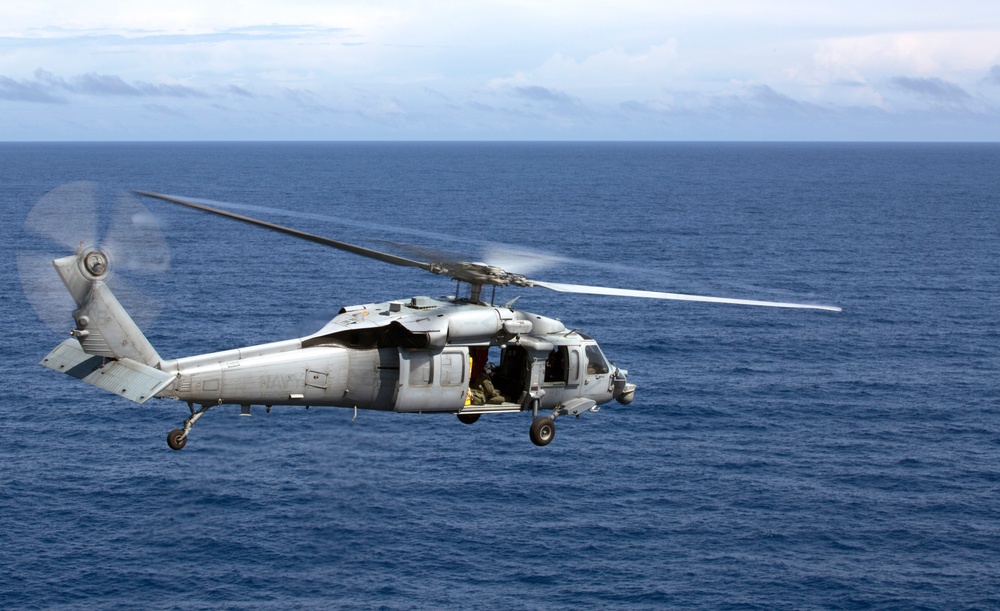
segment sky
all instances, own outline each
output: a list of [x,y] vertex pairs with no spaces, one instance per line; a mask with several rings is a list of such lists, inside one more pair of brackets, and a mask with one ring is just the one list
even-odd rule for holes
[[752,1],[588,0],[377,1],[261,0],[235,3],[194,1],[25,0],[0,7],[0,141],[271,140],[481,140],[1000,141],[1000,3],[983,0]]

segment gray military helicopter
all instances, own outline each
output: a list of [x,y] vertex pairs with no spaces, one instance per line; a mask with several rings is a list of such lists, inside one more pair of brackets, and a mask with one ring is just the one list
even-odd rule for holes
[[[420,297],[348,306],[318,331],[304,337],[170,360],[161,357],[106,285],[115,262],[109,248],[80,242],[74,254],[51,261],[77,306],[71,335],[44,358],[41,364],[141,404],[154,397],[186,401],[191,415],[166,437],[170,449],[182,450],[194,425],[213,405],[240,404],[242,415],[250,415],[251,405],[332,406],[358,409],[419,413],[454,413],[462,423],[473,424],[484,414],[531,412],[533,419],[528,433],[533,444],[544,447],[554,439],[556,418],[581,415],[613,400],[626,405],[633,401],[637,386],[627,381],[627,371],[611,364],[594,339],[551,318],[494,303],[496,287],[538,287],[560,292],[836,311],[832,306],[749,300],[545,282],[479,262],[418,261],[281,226],[183,198],[138,190],[138,195],[218,215],[386,263],[446,276],[457,282],[456,295],[438,298]],[[498,363],[489,362],[491,351],[499,353]],[[484,301],[486,286],[493,291],[489,302]]]

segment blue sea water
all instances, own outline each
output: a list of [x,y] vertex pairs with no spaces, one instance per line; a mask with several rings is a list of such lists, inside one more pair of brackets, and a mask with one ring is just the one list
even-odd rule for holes
[[[994,608],[1000,606],[1000,146],[959,144],[237,143],[227,144],[0,144],[5,338],[0,353],[0,607],[5,609],[652,608]],[[840,313],[565,295],[540,290],[503,289],[497,298],[585,330],[639,387],[634,403],[560,420],[555,441],[542,449],[529,443],[527,414],[487,416],[469,427],[446,415],[403,415],[324,408],[280,408],[239,419],[237,406],[218,406],[198,422],[184,451],[170,451],[164,437],[186,417],[186,405],[158,400],[139,406],[37,365],[64,336],[41,323],[19,289],[16,255],[49,246],[23,230],[28,211],[49,190],[76,179],[97,181],[108,204],[115,188],[140,189],[276,209],[258,217],[387,251],[405,242],[478,256],[491,243],[538,250],[560,259],[534,276],[546,280],[842,306]],[[167,359],[311,333],[344,305],[453,292],[451,283],[168,204],[146,201],[165,231],[173,266],[164,274],[121,278],[163,306],[146,335]]]

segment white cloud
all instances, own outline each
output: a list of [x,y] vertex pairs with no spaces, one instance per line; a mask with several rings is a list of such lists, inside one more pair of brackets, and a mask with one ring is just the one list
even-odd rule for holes
[[651,45],[636,53],[629,53],[619,48],[606,49],[579,60],[558,53],[546,60],[533,74],[538,81],[574,91],[618,91],[639,88],[660,88],[679,73],[677,43],[675,39],[664,43]]
[[891,74],[912,74],[920,76],[934,76],[946,72],[983,72],[1000,59],[1000,27],[994,30],[972,31],[931,31],[898,33],[831,39],[825,40],[820,43],[814,56],[816,68],[838,76],[862,74],[882,75]]
[[[678,131],[650,131],[640,118],[658,117],[671,130],[683,121],[716,129],[710,120],[725,117],[724,125],[738,125],[740,111],[781,122],[783,113],[800,117],[795,129],[812,130],[803,116],[835,121],[863,115],[865,121],[913,111],[995,114],[1000,106],[1000,26],[1000,4],[953,0],[944,12],[938,3],[922,0],[873,3],[853,0],[824,4],[771,0],[688,2],[668,0],[575,1],[499,0],[465,3],[436,0],[413,4],[396,0],[329,2],[318,0],[252,0],[233,8],[190,0],[151,5],[96,0],[85,5],[62,0],[7,6],[0,28],[0,111],[18,110],[20,119],[58,136],[73,117],[73,130],[113,126],[138,134],[169,121],[186,122],[192,134],[209,134],[200,128],[231,120],[233,133],[280,138],[302,133],[315,137],[338,137],[338,127],[349,126],[353,137],[393,132],[448,138],[463,134],[519,134],[531,137],[611,137],[632,133],[667,136]],[[14,133],[0,126],[0,140]],[[113,111],[100,103],[115,100]]]

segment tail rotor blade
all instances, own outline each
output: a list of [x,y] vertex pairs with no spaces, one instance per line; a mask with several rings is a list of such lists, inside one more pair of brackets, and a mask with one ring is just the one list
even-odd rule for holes
[[34,236],[47,239],[74,253],[81,244],[96,245],[98,234],[96,207],[96,197],[97,185],[91,182],[77,181],[60,186],[48,192],[34,205],[25,220],[25,229]]
[[113,290],[117,299],[126,309],[129,316],[140,329],[146,330],[155,322],[162,310],[163,306],[162,302],[159,298],[139,289],[136,285],[136,279],[134,273],[130,279],[123,278],[123,274],[115,277],[113,283]]
[[53,267],[51,256],[41,253],[22,252],[16,255],[19,278],[25,297],[41,321],[52,331],[63,334],[73,327],[72,313],[76,306]]

